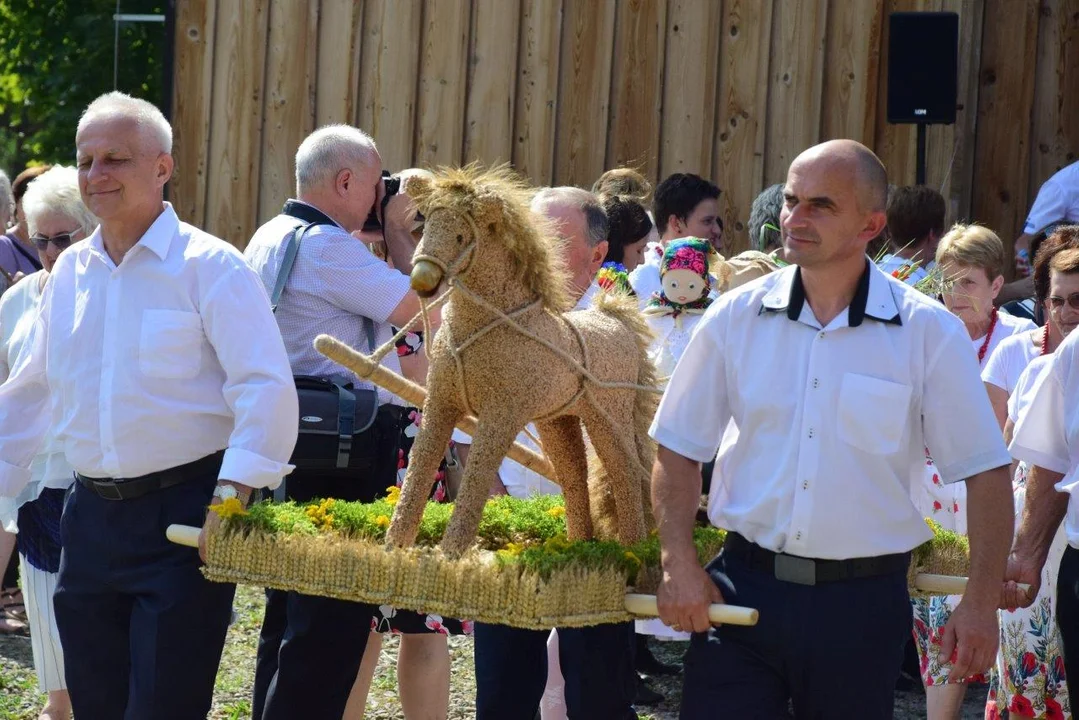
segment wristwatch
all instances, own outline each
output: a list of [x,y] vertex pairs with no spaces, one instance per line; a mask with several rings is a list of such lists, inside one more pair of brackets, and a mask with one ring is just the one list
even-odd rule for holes
[[223,485],[217,485],[213,493],[213,497],[219,498],[223,501],[233,498],[238,498],[242,503],[246,505],[247,498],[241,495],[235,486],[228,484]]

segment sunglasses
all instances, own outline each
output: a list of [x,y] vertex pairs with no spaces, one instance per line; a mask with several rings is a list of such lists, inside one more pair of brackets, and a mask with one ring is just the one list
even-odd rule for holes
[[1068,295],[1066,299],[1059,296],[1050,296],[1048,299],[1051,309],[1055,311],[1061,310],[1066,303],[1072,310],[1079,310],[1079,292]]
[[63,250],[70,246],[74,239],[74,235],[78,233],[78,230],[70,232],[62,233],[50,237],[40,234],[36,234],[30,238],[39,251],[44,252],[50,242],[59,250]]

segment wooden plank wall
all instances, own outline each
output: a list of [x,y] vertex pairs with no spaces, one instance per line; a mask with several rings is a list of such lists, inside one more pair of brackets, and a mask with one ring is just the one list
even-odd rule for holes
[[332,122],[350,122],[374,135],[387,168],[510,161],[537,185],[577,184],[588,188],[604,169],[630,164],[655,182],[672,172],[695,172],[711,178],[724,190],[721,203],[730,248],[747,247],[745,224],[752,200],[763,187],[783,180],[790,161],[809,145],[825,139],[848,136],[870,145],[886,163],[893,184],[911,184],[915,173],[915,129],[886,123],[888,14],[913,10],[958,12],[960,22],[958,122],[928,129],[927,180],[949,200],[949,220],[974,219],[996,229],[1007,242],[1020,234],[1026,212],[1042,181],[1079,156],[1079,0],[511,0],[188,0],[178,5],[173,109],[177,170],[170,192],[180,215],[242,247],[258,224],[274,214],[291,191],[295,148],[311,129]]

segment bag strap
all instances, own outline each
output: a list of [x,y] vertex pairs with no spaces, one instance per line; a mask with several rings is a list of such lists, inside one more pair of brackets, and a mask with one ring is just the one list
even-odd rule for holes
[[289,236],[281,266],[278,273],[270,299],[272,312],[275,313],[288,278],[294,265],[298,252],[300,241],[305,233],[317,223],[308,223],[296,227]]
[[16,238],[11,238],[11,244],[13,248],[21,254],[38,270],[44,269],[38,257],[35,257],[24,248],[22,247],[20,242]]

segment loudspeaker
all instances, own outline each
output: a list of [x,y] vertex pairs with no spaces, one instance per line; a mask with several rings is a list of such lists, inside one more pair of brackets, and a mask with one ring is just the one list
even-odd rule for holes
[[895,123],[953,124],[956,118],[958,62],[958,14],[949,12],[898,12],[890,15],[889,26],[887,122]]

